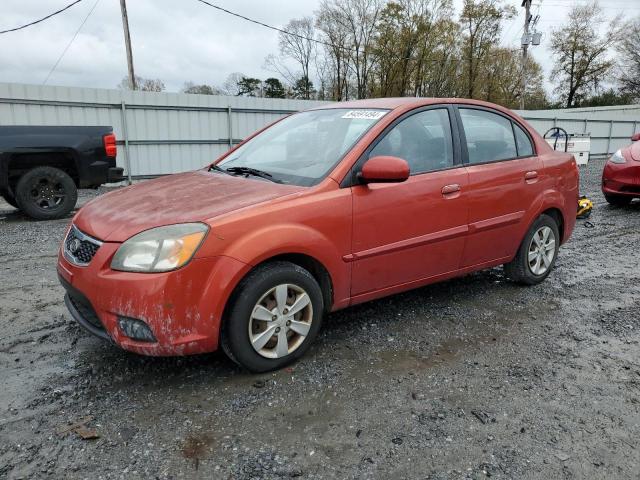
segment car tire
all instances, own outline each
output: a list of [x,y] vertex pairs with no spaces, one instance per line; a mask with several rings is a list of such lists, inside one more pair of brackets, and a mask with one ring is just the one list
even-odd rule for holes
[[[274,261],[258,267],[247,276],[237,287],[226,312],[221,334],[221,346],[229,358],[242,367],[253,372],[265,372],[281,368],[299,358],[307,351],[320,329],[324,309],[322,292],[318,283],[308,271],[293,263],[282,261]],[[292,307],[297,309],[292,315]]]
[[549,275],[555,264],[559,247],[560,237],[557,223],[551,216],[543,214],[532,224],[524,238],[513,260],[503,266],[507,277],[513,281],[525,285],[534,285],[540,283]]
[[15,198],[11,195],[7,194],[3,194],[2,197],[9,205],[15,208],[19,208]]
[[57,168],[46,166],[40,166],[32,169],[23,174],[17,183],[15,195],[18,207],[29,216],[38,220],[50,220],[64,217],[72,211],[77,201],[77,188],[72,178],[65,172]]
[[605,194],[605,199],[610,205],[615,206],[620,206],[620,207],[629,205],[631,201],[631,197],[620,195],[613,195]]

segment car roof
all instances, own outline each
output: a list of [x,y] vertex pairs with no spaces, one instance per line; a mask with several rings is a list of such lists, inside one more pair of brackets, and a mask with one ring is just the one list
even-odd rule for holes
[[457,98],[443,98],[421,97],[395,97],[391,98],[379,98],[347,101],[331,103],[314,108],[314,110],[320,109],[337,108],[354,108],[395,109],[401,107],[419,107],[433,104],[454,103],[459,103],[472,104],[494,108],[502,109],[503,108],[491,103],[477,100]]

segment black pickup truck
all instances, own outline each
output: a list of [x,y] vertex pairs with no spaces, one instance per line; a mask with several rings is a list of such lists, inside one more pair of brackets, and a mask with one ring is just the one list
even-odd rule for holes
[[0,195],[10,204],[33,218],[41,220],[65,217],[76,205],[78,188],[96,188],[105,183],[119,182],[124,180],[122,168],[116,167],[117,146],[112,127],[106,126],[0,126]]

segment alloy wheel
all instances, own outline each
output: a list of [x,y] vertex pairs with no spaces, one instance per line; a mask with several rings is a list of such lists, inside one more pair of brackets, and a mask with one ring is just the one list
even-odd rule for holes
[[59,208],[64,201],[66,193],[62,184],[52,179],[45,177],[41,177],[32,183],[30,190],[30,196],[33,203],[41,209],[48,210]]
[[553,230],[547,226],[541,226],[534,234],[529,246],[527,259],[529,268],[534,275],[543,275],[550,269],[556,253],[556,239]]
[[304,341],[310,330],[313,319],[313,307],[310,297],[306,291],[298,285],[290,284],[280,284],[268,290],[258,301],[253,308],[249,324],[249,337],[251,345],[258,354],[266,358],[281,358],[294,352]]

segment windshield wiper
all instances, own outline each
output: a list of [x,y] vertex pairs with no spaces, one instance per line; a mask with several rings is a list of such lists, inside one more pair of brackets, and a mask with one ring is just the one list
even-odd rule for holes
[[235,167],[230,167],[226,169],[226,173],[227,172],[234,174],[240,174],[251,175],[266,179],[276,183],[282,183],[281,181],[274,179],[272,175],[267,172],[249,167],[241,166],[233,166]]
[[215,164],[213,164],[209,167],[208,171],[218,171],[227,174],[229,174],[229,172],[226,172],[228,171],[224,169]]

